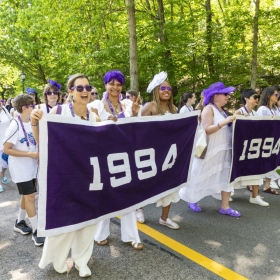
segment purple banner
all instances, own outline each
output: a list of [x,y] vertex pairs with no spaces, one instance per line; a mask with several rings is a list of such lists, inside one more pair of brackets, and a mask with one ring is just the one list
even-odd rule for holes
[[273,118],[269,117],[247,117],[245,118],[237,119],[234,126],[233,143],[233,152],[232,167],[230,179],[230,183],[240,181],[243,179],[252,179],[263,178],[272,173],[277,169],[279,169],[280,163],[279,151],[280,147],[280,118],[278,117]]
[[47,115],[40,123],[40,190],[38,231],[41,235],[48,236],[75,230],[107,218],[131,211],[149,203],[153,203],[158,199],[177,190],[186,183],[190,164],[193,154],[193,144],[197,126],[197,112],[190,115],[176,115],[152,117],[121,119],[117,123],[107,122],[94,124],[72,118],[56,115]]

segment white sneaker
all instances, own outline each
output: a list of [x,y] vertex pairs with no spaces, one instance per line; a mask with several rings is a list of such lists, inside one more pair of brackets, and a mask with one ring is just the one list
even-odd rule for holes
[[143,214],[143,209],[137,209],[136,212],[136,218],[139,223],[144,223],[145,221],[144,212]]
[[92,274],[91,271],[87,265],[85,265],[80,267],[79,268],[76,264],[75,267],[79,272],[79,276],[82,277],[87,277],[91,275]]
[[261,206],[269,206],[269,203],[266,202],[262,200],[262,198],[258,195],[259,196],[255,196],[257,197],[255,198],[250,197],[249,202],[255,204],[257,204]]
[[179,225],[174,222],[169,218],[168,217],[166,221],[165,221],[160,218],[159,221],[159,223],[173,229],[178,229],[179,227]]
[[279,188],[276,182],[271,180],[270,185],[271,188],[275,189],[279,189]]
[[4,191],[3,187],[2,187],[0,183],[0,193]]

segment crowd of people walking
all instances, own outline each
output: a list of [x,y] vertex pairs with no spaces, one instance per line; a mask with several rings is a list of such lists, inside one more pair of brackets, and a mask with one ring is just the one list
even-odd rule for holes
[[[228,187],[232,155],[232,124],[238,115],[249,116],[280,116],[280,88],[276,86],[267,87],[260,94],[252,89],[243,90],[241,98],[244,105],[230,115],[225,109],[231,94],[237,89],[220,82],[216,82],[203,90],[199,103],[195,106],[197,97],[194,92],[186,92],[182,94],[177,108],[173,101],[172,88],[167,78],[167,73],[162,72],[154,76],[147,89],[148,94],[152,92],[152,101],[142,105],[140,94],[133,90],[127,90],[124,98],[122,94],[125,77],[119,70],[113,70],[106,73],[104,77],[105,92],[100,100],[96,89],[92,86],[88,77],[83,74],[76,74],[69,76],[67,83],[67,92],[63,93],[61,84],[49,79],[43,91],[43,102],[40,101],[38,92],[33,88],[27,88],[26,93],[7,100],[6,105],[0,106],[0,181],[0,192],[4,191],[9,182],[6,173],[8,167],[13,182],[17,185],[20,197],[20,206],[18,215],[13,222],[15,231],[24,235],[32,233],[32,239],[36,246],[44,245],[42,257],[38,266],[43,269],[51,262],[58,273],[63,273],[67,272],[66,260],[70,250],[80,277],[86,277],[92,274],[87,264],[92,254],[94,243],[100,246],[107,246],[110,233],[110,219],[104,220],[97,224],[74,231],[46,238],[37,236],[37,211],[35,205],[35,194],[37,190],[38,159],[40,155],[38,151],[39,137],[39,122],[44,114],[52,114],[78,118],[86,121],[99,122],[110,120],[117,122],[119,118],[154,116],[170,114],[188,114],[197,109],[202,110],[198,123],[198,128],[205,131],[207,136],[207,152],[204,158],[195,157],[192,164],[190,177],[185,187],[173,193],[158,200],[155,206],[162,207],[162,212],[159,218],[159,223],[172,229],[179,229],[179,225],[172,220],[169,215],[171,204],[177,202],[181,199],[187,202],[188,208],[193,212],[202,212],[199,201],[207,196],[211,196],[222,201],[218,214],[234,217],[241,217],[241,212],[230,207],[230,202],[234,193],[234,187]],[[127,242],[136,250],[143,249],[136,223],[145,223],[145,211],[144,207],[122,215],[121,220],[121,238],[123,242]],[[259,194],[259,186],[263,185],[263,191],[270,194],[279,195],[277,181],[280,176],[275,172],[263,180],[244,180],[235,188],[246,188],[253,193],[248,202],[262,206],[269,206]],[[25,221],[27,215],[30,226]]]

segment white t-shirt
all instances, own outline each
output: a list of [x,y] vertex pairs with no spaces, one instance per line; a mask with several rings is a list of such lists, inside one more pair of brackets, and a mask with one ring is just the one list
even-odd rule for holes
[[5,134],[6,129],[9,127],[10,121],[12,118],[8,111],[4,108],[2,106],[2,109],[0,115],[0,150],[3,150],[3,141]]
[[[13,150],[37,152],[38,150],[35,140],[33,136],[30,122],[26,123],[23,122],[23,125],[26,132],[29,143],[29,148],[28,148],[24,133],[20,123],[17,118],[11,121],[11,122],[8,128],[5,133],[4,142],[6,141],[13,144]],[[29,157],[21,157],[9,156],[9,169],[11,177],[13,182],[17,183],[29,181],[36,178],[37,169],[38,165],[38,159],[34,159]]]
[[179,113],[186,113],[190,112],[194,110],[192,106],[188,107],[189,106],[185,105],[180,109]]
[[258,116],[258,113],[257,112],[253,110],[248,114],[248,110],[247,112],[246,109],[245,110],[244,106],[240,108],[239,107],[239,111],[240,111],[242,115],[257,116]]
[[93,108],[97,109],[99,117],[100,117],[101,121],[109,120],[108,119],[108,117],[112,114],[110,114],[105,110],[103,102],[99,100],[96,100],[88,104],[87,105],[88,110],[91,111],[91,108]]
[[258,110],[257,111],[258,116],[280,116],[280,112],[279,112],[278,108],[275,108],[271,109],[265,106],[260,106]]

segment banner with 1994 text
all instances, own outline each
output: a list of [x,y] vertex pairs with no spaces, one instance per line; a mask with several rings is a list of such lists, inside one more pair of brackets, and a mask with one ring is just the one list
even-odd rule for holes
[[193,145],[197,127],[198,111],[190,114],[181,114],[150,117],[119,119],[116,123],[109,121],[98,123],[93,123],[75,118],[58,115],[46,115],[40,122],[40,155],[38,219],[38,235],[43,236],[50,236],[73,231],[98,222],[102,220],[129,212],[147,204],[152,203],[184,186],[187,180],[191,162],[194,155]]
[[230,181],[230,185],[244,180],[261,179],[274,173],[278,169],[280,169],[280,157],[279,153],[280,145],[280,117],[259,117],[237,117],[233,127],[233,149],[232,156],[233,154]]

